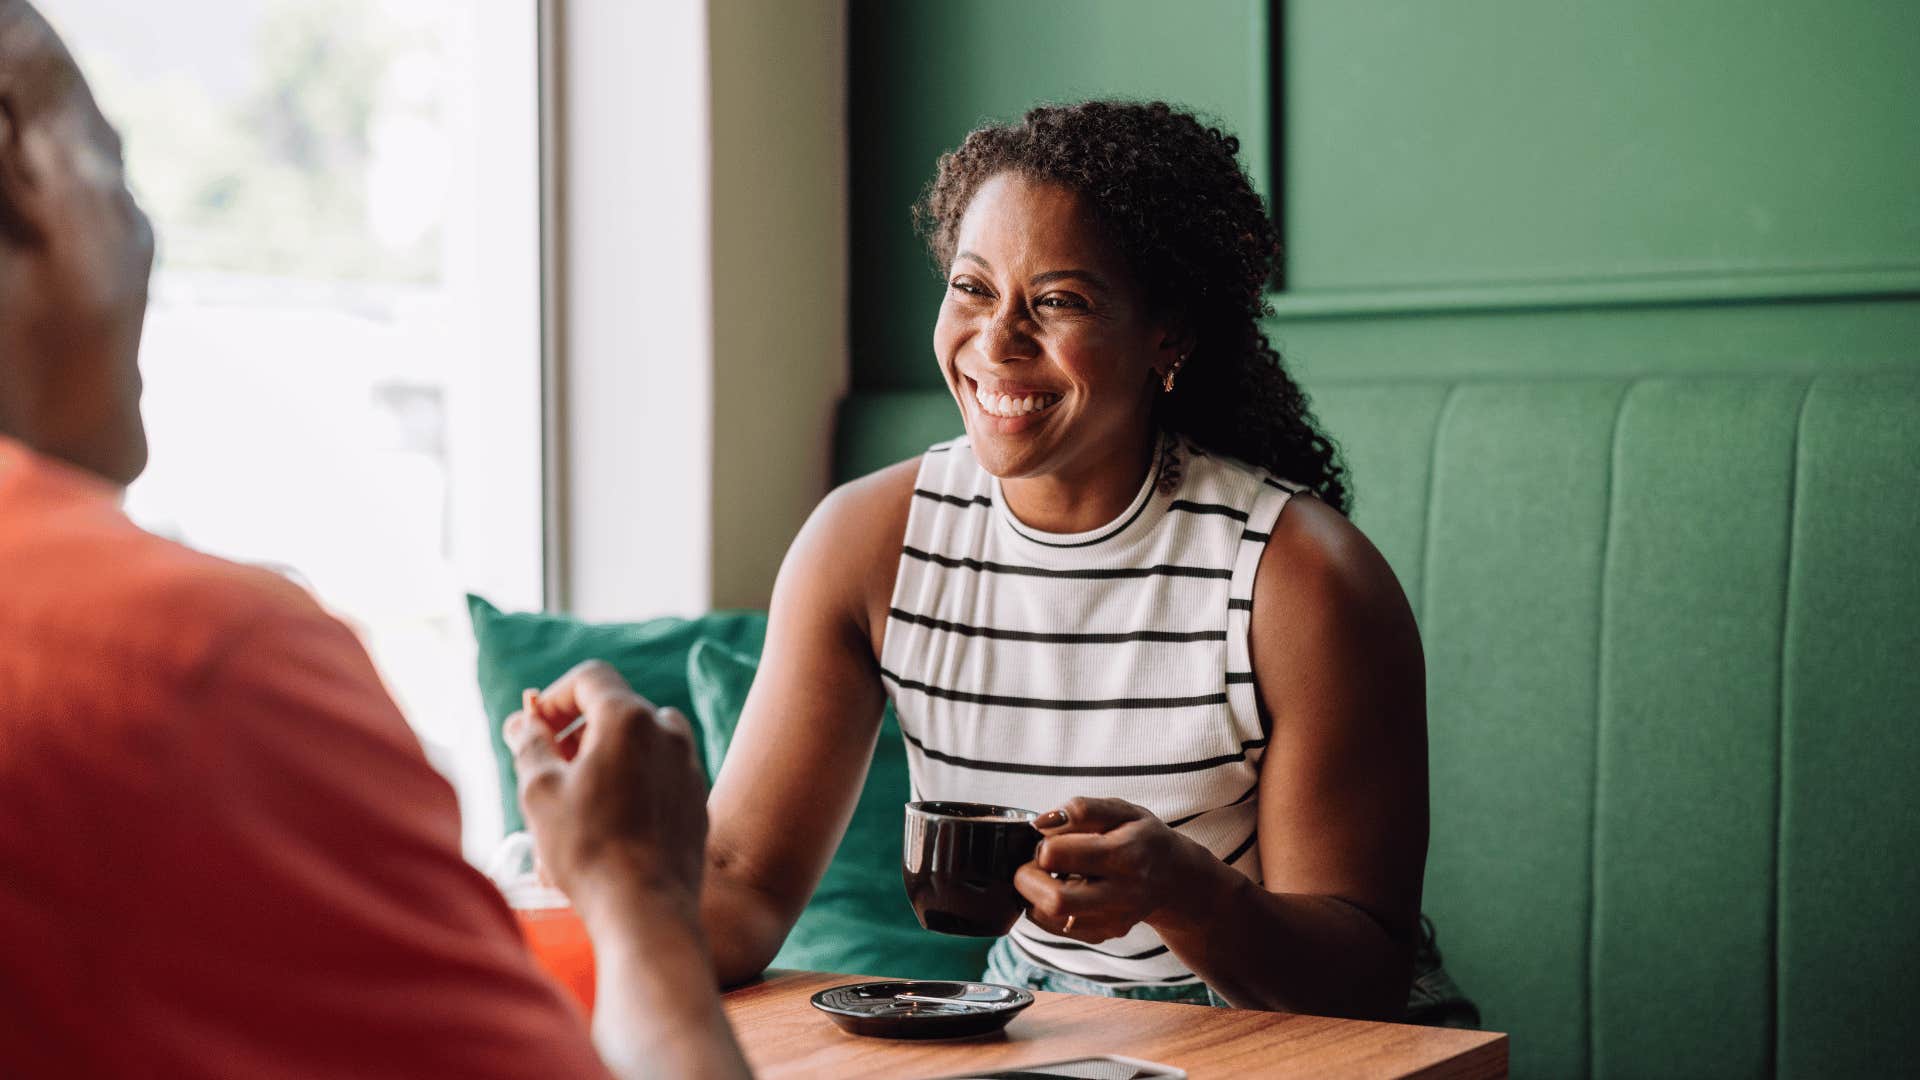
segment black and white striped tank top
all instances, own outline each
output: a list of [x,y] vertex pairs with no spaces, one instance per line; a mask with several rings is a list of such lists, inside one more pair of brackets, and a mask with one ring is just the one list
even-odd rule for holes
[[[1079,535],[1047,534],[1021,524],[1004,503],[998,481],[978,464],[965,437],[929,449],[920,466],[881,655],[882,674],[906,738],[914,797],[994,803],[1044,812],[1077,795],[1121,798],[1143,806],[1255,881],[1262,879],[1255,838],[1258,770],[1267,736],[1257,704],[1247,644],[1254,576],[1264,545],[1289,496],[1300,489],[1240,462],[1209,455],[1184,440],[1168,437],[1135,500],[1114,522]],[[1040,965],[1116,986],[1192,984],[1198,980],[1144,923],[1122,937],[1091,946],[1050,934],[1023,916],[1012,931],[1012,944]]]

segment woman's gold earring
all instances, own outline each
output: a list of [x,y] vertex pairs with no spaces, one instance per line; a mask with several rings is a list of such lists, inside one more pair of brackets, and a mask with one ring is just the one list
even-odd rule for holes
[[1168,369],[1163,378],[1163,393],[1169,393],[1173,391],[1178,370],[1184,364],[1186,357],[1181,355],[1172,367]]

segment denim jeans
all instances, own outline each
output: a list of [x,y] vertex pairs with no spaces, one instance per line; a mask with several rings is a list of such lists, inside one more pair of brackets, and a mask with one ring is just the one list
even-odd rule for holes
[[[1048,968],[1033,961],[1003,937],[992,946],[982,981],[1026,989],[1226,1007],[1228,1003],[1205,984],[1178,986],[1139,986],[1117,987]],[[1428,1026],[1473,1028],[1481,1022],[1478,1010],[1443,968],[1432,923],[1423,914],[1404,1022]]]
[[1226,1007],[1227,1003],[1204,984],[1198,983],[1180,986],[1135,986],[1117,987],[1039,965],[1015,947],[1007,937],[997,940],[989,953],[986,972],[980,981],[1034,990]]

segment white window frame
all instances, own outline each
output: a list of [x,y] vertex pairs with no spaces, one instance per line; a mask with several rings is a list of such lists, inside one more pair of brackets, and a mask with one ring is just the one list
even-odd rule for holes
[[834,411],[847,385],[846,20],[844,0],[794,0],[773,6],[699,0],[624,3],[541,0],[546,379],[547,598],[549,607],[597,620],[626,620],[766,603],[784,549],[828,485]]

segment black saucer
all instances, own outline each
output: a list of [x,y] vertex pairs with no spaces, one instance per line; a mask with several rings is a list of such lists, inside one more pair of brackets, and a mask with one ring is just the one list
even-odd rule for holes
[[[1001,1030],[1016,1014],[1033,1003],[1036,998],[1026,990],[1001,985],[972,982],[922,981],[888,981],[849,984],[819,991],[809,1001],[848,1033],[885,1038],[926,1039],[979,1035]],[[899,1001],[896,996],[901,994],[958,999],[975,1005]]]

